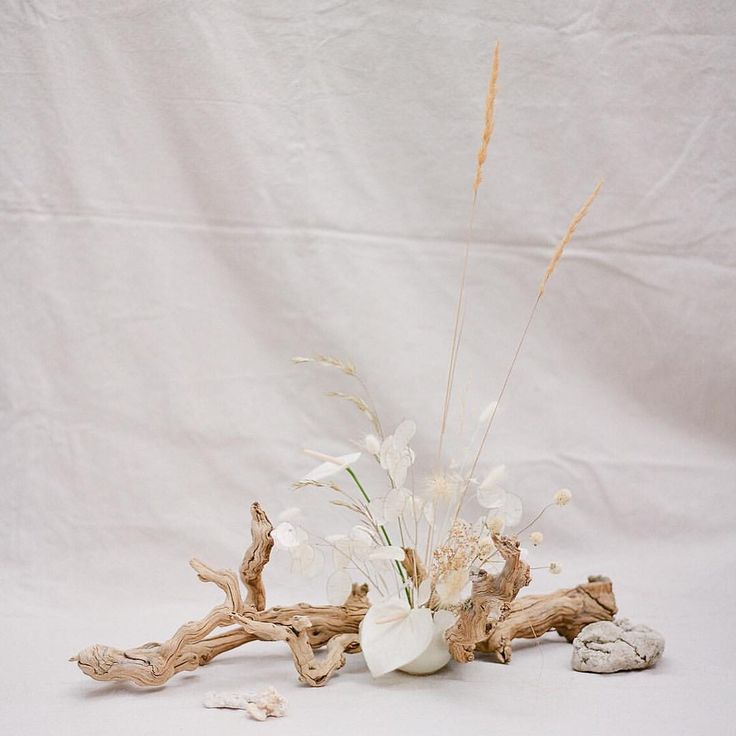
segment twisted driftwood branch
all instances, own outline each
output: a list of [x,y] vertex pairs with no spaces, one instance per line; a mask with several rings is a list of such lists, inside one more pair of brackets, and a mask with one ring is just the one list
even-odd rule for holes
[[445,634],[451,655],[456,661],[464,663],[472,661],[477,644],[487,638],[490,630],[507,616],[513,601],[521,588],[529,584],[531,580],[529,565],[520,558],[520,544],[515,538],[494,535],[493,539],[496,549],[506,563],[500,573],[494,576],[482,569],[475,574],[470,598],[461,611],[456,622]]
[[618,611],[610,580],[602,576],[590,576],[588,582],[571,589],[557,591],[549,594],[525,596],[513,602],[505,618],[489,629],[487,638],[476,643],[476,651],[494,654],[501,663],[508,663],[511,659],[511,643],[513,639],[521,638],[534,639],[551,630],[555,630],[569,641],[573,640],[584,626],[595,621],[612,620]]
[[[252,641],[283,641],[289,646],[300,680],[312,686],[322,686],[345,662],[345,654],[359,652],[359,626],[369,606],[367,585],[354,584],[350,595],[342,606],[314,606],[304,603],[293,606],[267,608],[262,572],[269,560],[273,544],[271,523],[258,503],[251,506],[251,544],[244,555],[239,572],[247,593],[244,601],[236,574],[228,570],[216,570],[195,559],[189,562],[202,582],[213,582],[224,592],[225,600],[201,619],[181,626],[170,639],[162,643],[152,642],[132,649],[122,650],[102,645],[90,646],[72,658],[84,673],[97,680],[126,680],[142,686],[159,686],[179,672],[193,670],[225,652]],[[459,662],[472,661],[475,651],[494,653],[501,662],[508,662],[511,657],[511,641],[515,638],[535,638],[552,629],[571,640],[587,622],[613,619],[616,609],[611,583],[606,578],[590,578],[588,582],[573,589],[515,599],[520,589],[530,582],[529,566],[520,559],[519,543],[513,538],[498,536],[493,539],[505,562],[503,570],[494,577],[482,571],[476,576],[470,598],[446,636],[452,656]],[[408,574],[418,582],[427,575],[411,550],[407,550],[405,564]],[[319,658],[315,656],[315,650],[324,647],[326,652]],[[228,628],[223,632],[212,635],[217,628]]]

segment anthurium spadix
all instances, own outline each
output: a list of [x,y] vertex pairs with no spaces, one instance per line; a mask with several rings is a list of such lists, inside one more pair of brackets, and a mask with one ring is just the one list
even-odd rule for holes
[[434,633],[434,625],[431,611],[427,608],[411,608],[405,599],[398,597],[392,597],[371,605],[360,626],[360,643],[368,668],[373,676],[377,677],[397,669],[413,661],[423,653],[432,640]]

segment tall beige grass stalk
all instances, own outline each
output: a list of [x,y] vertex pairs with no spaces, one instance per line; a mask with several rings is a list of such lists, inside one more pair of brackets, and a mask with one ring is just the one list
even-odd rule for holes
[[533,305],[509,366],[492,412],[488,418],[483,436],[472,465],[465,480],[463,489],[456,508],[455,519],[457,519],[462,508],[471,481],[473,477],[499,406],[504,395],[512,373],[544,292],[546,284],[560,261],[566,246],[570,241],[578,226],[588,212],[603,185],[603,180],[600,180],[588,198],[572,219],[562,239],[552,255],[539,288],[536,299]]
[[497,40],[494,48],[491,71],[485,103],[484,127],[481,138],[481,143],[477,156],[476,169],[472,189],[473,193],[469,226],[464,255],[462,273],[455,318],[454,329],[443,408],[438,450],[438,462],[441,462],[442,449],[451,399],[457,361],[464,323],[465,287],[470,246],[472,241],[478,191],[482,178],[482,172],[487,156],[488,148],[494,129],[494,111],[500,65],[500,44]]
[[593,202],[596,198],[603,184],[602,178],[597,184],[593,191],[586,201],[572,219],[565,234],[556,249],[551,258],[539,287],[539,297],[543,294],[547,283],[562,257],[565,248],[572,238],[575,231],[580,223],[587,214]]
[[477,156],[477,163],[475,176],[473,184],[473,193],[475,198],[482,179],[482,170],[487,157],[488,146],[494,129],[494,110],[500,62],[500,45],[497,40],[494,50],[491,75],[489,80],[485,106],[485,123],[480,146]]

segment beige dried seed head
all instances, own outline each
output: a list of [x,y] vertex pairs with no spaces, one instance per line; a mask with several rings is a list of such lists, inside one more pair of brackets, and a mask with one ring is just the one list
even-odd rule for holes
[[500,43],[496,42],[493,55],[492,68],[487,91],[485,107],[485,120],[484,127],[481,139],[481,144],[477,156],[477,163],[473,187],[473,193],[476,197],[482,178],[482,170],[486,160],[489,143],[494,129],[494,110],[500,62]]
[[547,283],[562,257],[565,248],[570,241],[577,227],[587,214],[593,202],[597,196],[603,184],[602,178],[596,186],[594,190],[580,209],[574,216],[571,221],[565,234],[553,254],[548,265],[539,287],[539,296],[541,297],[544,292]]

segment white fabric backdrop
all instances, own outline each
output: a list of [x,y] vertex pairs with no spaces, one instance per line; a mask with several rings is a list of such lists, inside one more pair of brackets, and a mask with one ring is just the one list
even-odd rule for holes
[[[5,0],[1,14],[0,196],[2,529],[3,733],[241,733],[245,715],[202,710],[204,691],[277,685],[291,699],[291,716],[268,725],[274,733],[341,734],[356,718],[367,733],[438,733],[445,727],[508,733],[699,733],[730,734],[734,717],[733,636],[736,406],[734,316],[736,13],[731,2],[373,3]],[[613,577],[622,614],[660,629],[669,641],[665,657],[653,671],[605,678],[571,672],[568,645],[548,636],[541,646],[520,646],[509,668],[481,662],[426,679],[393,676],[372,682],[359,656],[321,692],[298,687],[286,650],[255,644],[152,692],[91,682],[65,659],[93,641],[125,646],[164,637],[220,600],[185,565],[193,555],[218,566],[236,566],[247,540],[248,504],[258,498],[271,513],[304,501],[288,488],[311,464],[299,448],[345,452],[364,430],[360,416],[320,394],[345,385],[338,375],[289,364],[291,355],[320,351],[350,357],[367,376],[386,423],[416,419],[418,468],[426,473],[436,437],[491,49],[496,37],[503,45],[497,124],[481,192],[469,282],[469,310],[451,430],[457,435],[463,405],[470,422],[497,391],[552,247],[600,175],[606,186],[551,282],[495,426],[486,462],[507,462],[530,515],[562,484],[575,490],[575,503],[542,524],[548,540],[532,559],[562,561],[563,576],[537,575],[534,592],[575,584],[596,571]],[[322,587],[284,578],[272,569],[267,579],[272,601],[319,600]],[[314,511],[310,523],[329,527],[335,520]]]

